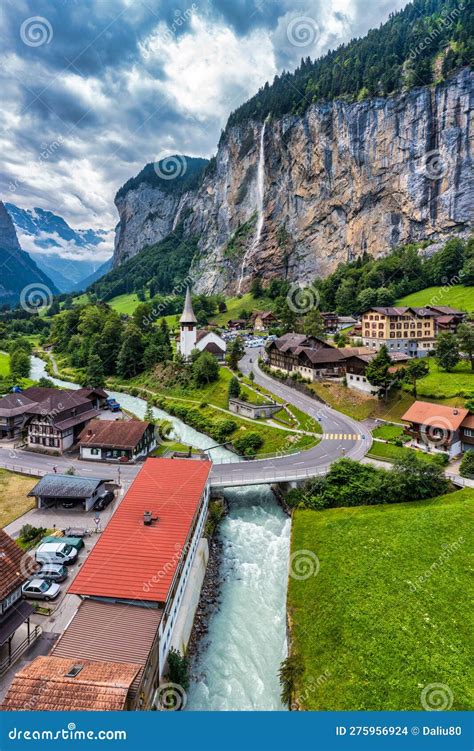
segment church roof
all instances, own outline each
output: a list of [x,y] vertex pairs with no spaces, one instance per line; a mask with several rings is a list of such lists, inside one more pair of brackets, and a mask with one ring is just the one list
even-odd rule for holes
[[180,323],[197,323],[197,320],[193,310],[190,290],[187,286],[184,308],[180,319]]

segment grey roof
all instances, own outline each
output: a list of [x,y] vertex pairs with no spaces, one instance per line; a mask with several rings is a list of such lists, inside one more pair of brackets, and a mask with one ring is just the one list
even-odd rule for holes
[[20,392],[21,393],[9,393],[0,399],[0,417],[11,417],[26,413],[33,407],[37,407],[37,403],[32,399]]
[[87,498],[91,496],[99,485],[104,482],[111,481],[101,478],[87,478],[78,476],[62,474],[49,474],[41,478],[28,494],[28,496],[42,496],[60,498]]
[[180,319],[180,323],[197,323],[197,320],[193,310],[192,303],[191,295],[189,287],[187,287],[184,307],[183,312]]

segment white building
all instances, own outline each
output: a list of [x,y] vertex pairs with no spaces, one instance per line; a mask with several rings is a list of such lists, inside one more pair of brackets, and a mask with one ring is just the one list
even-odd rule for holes
[[212,331],[198,330],[197,325],[197,320],[193,310],[190,290],[188,286],[186,293],[184,308],[180,320],[180,337],[178,349],[185,359],[189,359],[191,352],[195,349],[201,351],[207,351],[216,356],[218,360],[223,360],[226,352],[226,341],[216,333]]

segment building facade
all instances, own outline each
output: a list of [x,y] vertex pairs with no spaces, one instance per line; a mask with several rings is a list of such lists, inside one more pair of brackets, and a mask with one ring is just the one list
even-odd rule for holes
[[463,424],[469,430],[469,421],[471,417],[468,409],[459,407],[452,407],[420,401],[415,401],[401,418],[409,424],[404,431],[411,437],[414,446],[423,450],[442,453],[454,458],[462,453],[463,447]]
[[384,344],[390,353],[395,352],[403,352],[412,357],[425,357],[435,346],[436,338],[435,321],[438,316],[437,313],[426,308],[400,307],[374,307],[365,312],[362,316],[362,339],[364,345],[377,351]]
[[289,375],[298,374],[307,380],[316,380],[324,378],[343,378],[345,373],[345,356],[342,351],[334,347],[323,340],[302,334],[288,333],[271,342],[266,349],[269,367],[274,370],[279,370]]
[[211,353],[220,361],[224,360],[226,349],[226,342],[215,331],[198,330],[196,317],[193,310],[192,304],[191,293],[188,286],[186,293],[184,308],[180,320],[180,333],[178,349],[182,356],[188,361],[193,350],[206,351]]
[[79,436],[80,458],[85,460],[119,462],[134,462],[147,456],[156,446],[155,427],[150,423],[134,419],[110,421],[94,419],[89,422]]

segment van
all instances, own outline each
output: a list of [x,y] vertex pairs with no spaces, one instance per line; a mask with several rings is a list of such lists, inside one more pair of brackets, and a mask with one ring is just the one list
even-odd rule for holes
[[76,561],[78,553],[77,549],[70,545],[60,542],[49,542],[40,544],[35,554],[36,561],[40,563],[71,564]]

